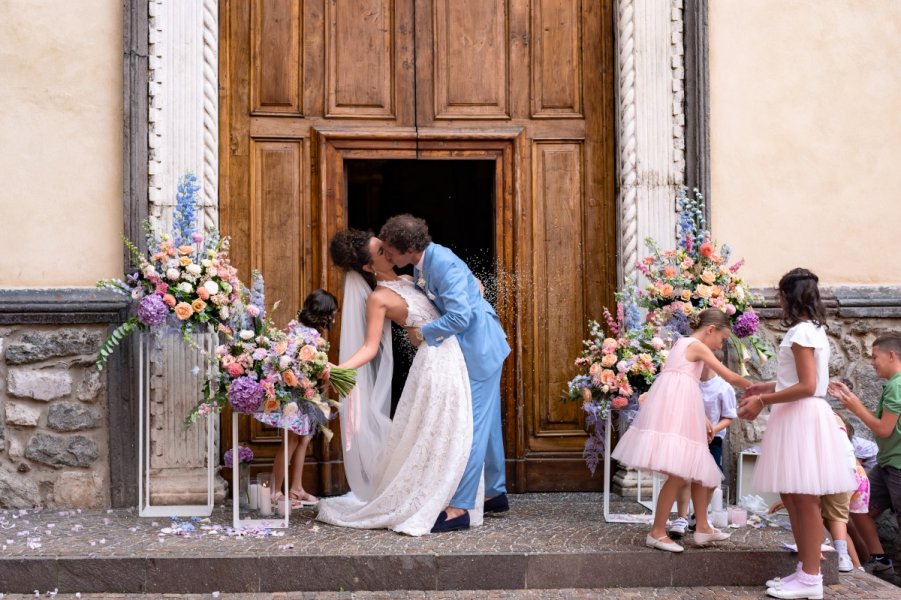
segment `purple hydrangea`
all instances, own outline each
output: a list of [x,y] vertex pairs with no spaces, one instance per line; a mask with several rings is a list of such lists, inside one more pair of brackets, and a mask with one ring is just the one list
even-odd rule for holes
[[141,299],[138,305],[137,312],[138,318],[141,323],[147,326],[156,326],[162,324],[165,320],[169,312],[169,308],[163,300],[158,294],[150,294]]
[[260,384],[248,376],[243,376],[236,379],[231,383],[228,394],[229,400],[233,409],[239,413],[244,414],[252,414],[258,411],[263,400],[264,394],[264,389]]
[[[239,464],[252,462],[254,455],[251,449],[247,447],[238,445],[239,453]],[[233,449],[228,449],[223,456],[223,461],[226,467],[231,468],[233,464]]]
[[759,317],[754,311],[749,311],[741,314],[736,320],[732,330],[735,335],[740,338],[748,337],[756,333],[759,325]]

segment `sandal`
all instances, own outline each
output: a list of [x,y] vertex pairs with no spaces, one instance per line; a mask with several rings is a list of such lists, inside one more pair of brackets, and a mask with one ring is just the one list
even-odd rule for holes
[[315,506],[319,503],[319,499],[312,495],[302,490],[299,491],[295,490],[290,490],[289,493],[293,507],[298,502],[300,507],[306,507]]

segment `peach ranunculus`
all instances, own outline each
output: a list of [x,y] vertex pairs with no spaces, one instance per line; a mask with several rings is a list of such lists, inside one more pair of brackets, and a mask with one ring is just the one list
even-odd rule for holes
[[714,252],[714,246],[709,242],[705,242],[700,245],[700,249],[699,249],[701,256],[706,258],[712,256]]
[[700,298],[710,298],[712,294],[712,289],[709,285],[699,284],[696,289],[697,293]]
[[286,385],[292,387],[296,387],[299,385],[299,381],[295,373],[291,370],[287,370],[282,373],[282,378]]
[[628,406],[629,401],[628,398],[623,397],[619,396],[612,400],[611,405],[613,409],[622,409]]
[[601,372],[601,383],[604,385],[613,386],[616,380],[616,375],[612,370],[606,369]]
[[180,266],[185,267],[191,264],[192,263],[191,258],[186,256],[183,256],[178,259]]
[[309,345],[304,345],[300,350],[298,354],[299,359],[305,362],[310,362],[316,358],[317,351],[313,346]]
[[230,377],[236,378],[244,374],[244,367],[240,363],[234,362],[226,366],[226,371]]
[[675,267],[669,265],[663,268],[663,276],[667,278],[671,278],[676,276],[676,271]]
[[177,303],[177,301],[173,294],[169,294],[168,293],[163,296],[163,300],[170,308],[174,307]]
[[701,280],[708,284],[713,284],[714,280],[715,282],[716,274],[709,270],[704,270],[700,276]]
[[184,245],[178,247],[178,252],[185,255],[188,255],[194,252],[194,247],[190,245]]
[[196,298],[191,304],[192,309],[197,313],[203,312],[207,305],[202,299]]
[[609,368],[616,364],[617,360],[618,360],[616,354],[607,354],[602,357],[601,364],[604,368]]
[[686,302],[690,301],[692,295],[690,290],[686,289],[682,291],[681,296],[682,300]]
[[671,297],[674,291],[674,287],[670,284],[663,284],[660,289],[662,295],[666,297]]
[[591,364],[589,369],[589,373],[591,377],[596,379],[599,378],[602,370],[602,364],[595,362]]
[[210,295],[209,291],[203,286],[199,286],[196,290],[196,292],[198,296],[201,300],[205,300],[209,299]]
[[191,305],[186,302],[180,302],[174,307],[174,311],[178,319],[183,321],[189,319],[193,315],[194,311]]
[[274,353],[277,355],[282,355],[287,350],[288,342],[284,340],[278,342],[274,348]]
[[280,404],[278,400],[271,398],[267,398],[263,404],[263,411],[267,413],[276,412],[279,408]]

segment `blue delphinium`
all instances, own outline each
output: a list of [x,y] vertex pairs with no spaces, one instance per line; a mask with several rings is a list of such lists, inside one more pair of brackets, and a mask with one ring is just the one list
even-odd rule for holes
[[693,191],[693,197],[688,197],[687,188],[683,187],[677,199],[677,205],[679,212],[679,219],[677,229],[677,237],[679,245],[691,254],[696,255],[698,247],[708,236],[706,219],[704,213],[705,206],[703,196],[696,187]]
[[196,230],[197,224],[197,209],[198,199],[197,194],[201,188],[196,177],[193,173],[187,172],[180,180],[177,187],[176,206],[174,212],[172,233],[176,246],[191,245],[194,241],[192,237]]
[[252,285],[250,294],[249,305],[256,307],[261,318],[265,315],[265,287],[264,280],[261,273],[255,270],[252,273]]

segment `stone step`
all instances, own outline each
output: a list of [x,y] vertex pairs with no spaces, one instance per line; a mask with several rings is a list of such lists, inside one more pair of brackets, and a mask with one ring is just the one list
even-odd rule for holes
[[[0,516],[0,542],[9,541],[0,559],[0,592],[17,593],[56,589],[61,593],[177,593],[369,590],[479,590],[635,587],[758,586],[771,576],[792,572],[797,558],[778,547],[780,541],[791,541],[790,533],[775,528],[734,530],[733,538],[716,548],[697,548],[687,538],[686,551],[678,555],[644,548],[645,525],[604,523],[599,494],[511,494],[511,510],[507,517],[488,519],[481,529],[415,538],[384,531],[354,530],[315,523],[312,510],[295,511],[290,528],[270,534],[259,532],[239,537],[228,531],[230,512],[218,508],[209,522],[194,522],[195,530],[190,536],[175,536],[168,519],[141,519],[131,511],[67,514],[47,512]],[[836,553],[828,552],[823,575],[827,583],[837,582]],[[618,512],[640,510],[636,504],[622,501],[613,504]]]

